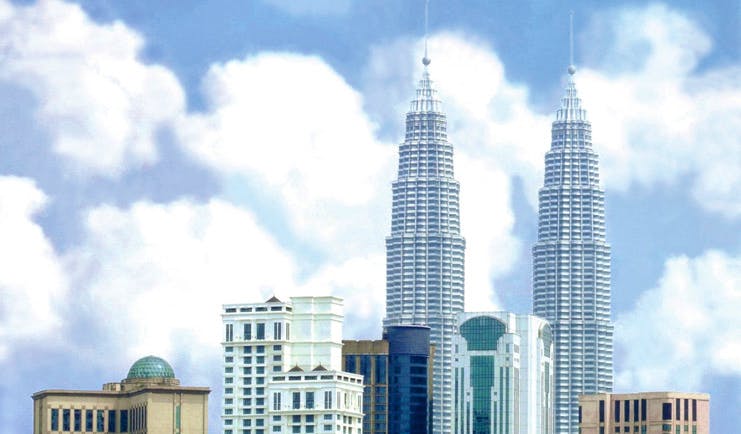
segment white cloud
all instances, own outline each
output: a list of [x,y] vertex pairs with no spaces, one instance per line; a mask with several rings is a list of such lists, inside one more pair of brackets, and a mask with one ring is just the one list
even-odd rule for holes
[[741,256],[733,256],[717,251],[709,251],[696,258],[681,256],[668,259],[665,264],[664,273],[656,287],[642,294],[633,309],[619,316],[616,323],[616,335],[617,350],[624,353],[624,361],[616,376],[617,387],[623,390],[656,390],[667,389],[700,390],[709,375],[729,375],[741,378],[741,266]]
[[698,25],[685,16],[662,5],[654,5],[647,8],[635,9],[628,8],[598,19],[589,34],[607,33],[612,36],[611,44],[592,56],[599,69],[587,69],[577,73],[577,86],[583,96],[593,127],[593,138],[601,158],[605,184],[608,189],[626,191],[636,184],[650,187],[685,182],[692,187],[693,198],[703,207],[730,217],[741,217],[741,191],[737,187],[741,182],[741,150],[736,132],[741,130],[741,70],[739,66],[719,67],[698,71],[698,64],[712,50],[712,42]]
[[381,225],[385,220],[383,199],[389,197],[384,179],[390,182],[394,156],[392,148],[375,140],[373,125],[362,110],[362,96],[345,83],[344,79],[318,58],[282,53],[264,53],[244,60],[212,65],[204,80],[203,88],[208,104],[207,112],[185,117],[176,131],[185,148],[198,159],[222,174],[241,174],[256,182],[282,206],[296,236],[316,242],[315,247],[342,255],[359,250],[367,251],[369,245],[378,246],[382,238]]
[[86,241],[66,256],[83,304],[95,306],[93,314],[108,341],[115,342],[131,357],[154,352],[167,356],[179,351],[171,345],[175,336],[185,333],[190,336],[192,346],[217,349],[221,338],[219,318],[221,303],[261,301],[273,295],[284,296],[295,291],[295,266],[292,259],[256,222],[250,213],[216,199],[203,204],[183,200],[166,204],[138,202],[126,210],[104,205],[89,211],[85,217]]
[[26,178],[0,176],[0,250],[0,322],[0,362],[10,355],[15,343],[21,340],[44,340],[51,331],[62,326],[57,308],[68,290],[67,278],[51,243],[47,238],[43,229],[34,221],[34,217],[41,211],[47,202],[47,196],[36,187],[33,181]]
[[29,89],[37,98],[36,117],[52,138],[54,152],[66,158],[75,171],[108,176],[115,175],[132,165],[153,163],[157,157],[156,136],[160,128],[165,126],[185,108],[183,91],[173,73],[164,67],[144,64],[139,57],[143,44],[142,38],[122,23],[98,24],[89,19],[79,6],[54,0],[47,0],[28,6],[14,6],[4,1],[0,5],[0,79]]

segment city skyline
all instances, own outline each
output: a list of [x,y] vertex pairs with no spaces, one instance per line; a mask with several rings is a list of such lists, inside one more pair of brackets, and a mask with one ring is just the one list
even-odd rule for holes
[[[115,378],[142,354],[159,354],[177,366],[179,375],[187,384],[218,384],[222,375],[218,344],[223,331],[217,317],[223,304],[319,292],[346,299],[345,339],[377,337],[384,312],[384,238],[388,233],[395,155],[411,90],[422,73],[422,2],[312,2],[315,8],[282,0],[183,2],[176,7],[156,2],[80,1],[78,5],[53,0],[0,2],[0,31],[5,35],[0,65],[0,116],[5,126],[0,146],[0,255],[9,266],[0,267],[0,366],[7,375],[0,384],[0,425],[6,433],[26,432],[31,416],[30,394],[49,387],[97,389],[99,378]],[[739,424],[735,391],[741,388],[738,299],[741,276],[738,161],[739,61],[737,4],[729,1],[698,5],[690,1],[608,7],[598,2],[574,2],[576,83],[592,122],[606,198],[606,221],[612,248],[616,391],[678,389],[712,393],[712,429],[731,431]],[[568,11],[559,5],[517,7],[470,0],[460,5],[431,2],[429,44],[432,74],[446,110],[456,153],[456,177],[461,183],[461,225],[466,242],[466,309],[528,312],[531,307],[530,245],[535,242],[537,201],[552,112],[566,82]],[[213,387],[210,431],[218,432],[220,392]]]

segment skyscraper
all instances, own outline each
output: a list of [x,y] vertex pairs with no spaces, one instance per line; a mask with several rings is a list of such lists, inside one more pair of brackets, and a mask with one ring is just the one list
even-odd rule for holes
[[447,122],[428,72],[429,59],[425,56],[423,60],[425,67],[416,95],[407,114],[405,139],[399,149],[398,179],[393,182],[393,193],[391,235],[386,239],[387,261],[386,326],[409,325],[425,325],[431,328],[431,342],[435,347],[432,417],[432,433],[450,433],[452,420],[452,341],[457,313],[464,310],[464,256],[465,242],[460,233],[459,198],[459,184],[453,177],[453,147],[447,140]]
[[605,224],[604,191],[599,187],[598,158],[591,145],[591,127],[577,94],[573,78],[576,68],[570,65],[566,93],[552,125],[552,145],[545,157],[546,164],[544,186],[539,191],[539,210],[538,237],[533,249],[533,273],[534,313],[548,320],[553,328],[555,347],[555,433],[560,434],[576,434],[578,430],[578,395],[585,393],[611,392],[613,380],[613,327],[610,320],[610,248],[606,241]]

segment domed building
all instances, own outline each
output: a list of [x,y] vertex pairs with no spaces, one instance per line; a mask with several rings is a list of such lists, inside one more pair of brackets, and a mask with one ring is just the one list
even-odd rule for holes
[[34,434],[66,432],[127,433],[138,434],[183,434],[187,433],[206,434],[208,425],[208,396],[211,390],[207,387],[191,387],[181,386],[171,365],[164,359],[151,355],[139,359],[132,364],[125,379],[119,382],[105,383],[100,391],[65,390],[61,389],[43,390],[32,395],[34,403]]

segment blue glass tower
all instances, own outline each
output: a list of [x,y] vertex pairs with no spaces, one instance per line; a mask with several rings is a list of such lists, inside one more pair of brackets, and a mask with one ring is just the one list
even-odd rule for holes
[[432,432],[436,434],[450,434],[452,421],[452,338],[456,323],[456,314],[464,309],[464,256],[465,242],[460,233],[459,200],[459,184],[453,177],[453,148],[447,139],[447,122],[428,72],[429,59],[424,57],[425,69],[414,99],[406,116],[406,137],[399,149],[398,179],[393,184],[391,234],[386,240],[387,261],[386,308],[385,327],[400,325],[425,325],[431,328],[431,341],[435,346],[434,375],[432,413]]
[[599,187],[598,157],[591,145],[591,127],[577,94],[573,78],[576,69],[570,65],[566,91],[553,123],[551,149],[546,153],[544,186],[539,191],[538,239],[533,248],[533,276],[534,314],[547,319],[551,324],[554,336],[555,356],[555,433],[560,434],[576,434],[578,430],[578,394],[611,392],[613,382],[613,326],[610,319],[611,290],[610,285],[610,247],[606,240],[604,191]]
[[388,427],[388,434],[428,434],[428,416],[430,331],[428,327],[399,326],[387,328],[385,338],[389,344],[389,368],[388,380],[389,388]]

